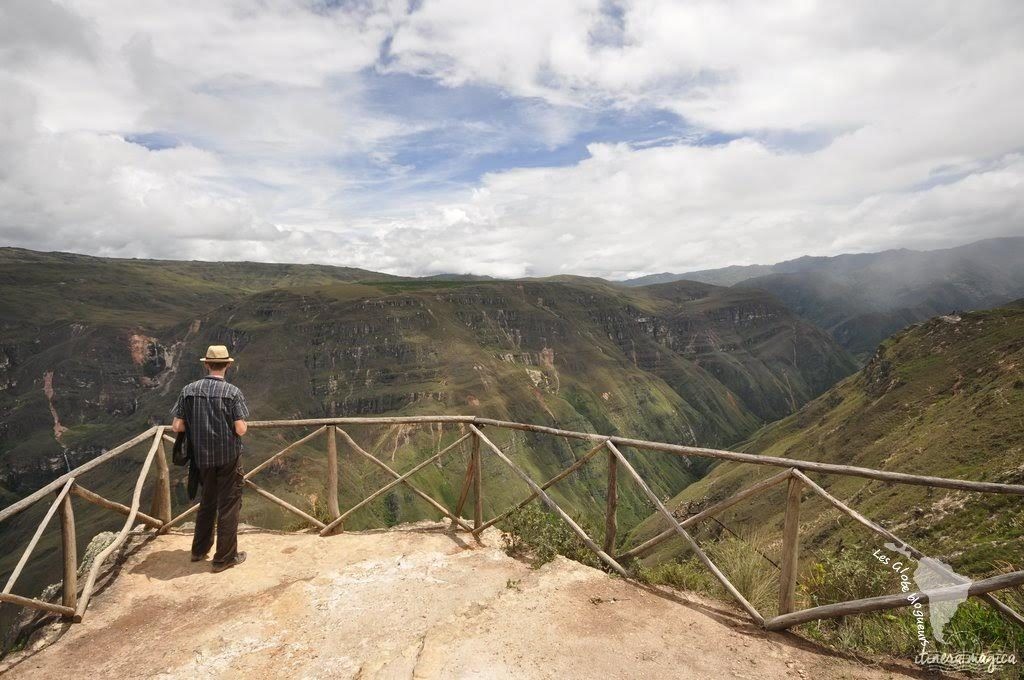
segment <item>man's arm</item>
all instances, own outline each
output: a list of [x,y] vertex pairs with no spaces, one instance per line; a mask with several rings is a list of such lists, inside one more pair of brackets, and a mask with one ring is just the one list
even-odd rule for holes
[[185,412],[182,393],[178,397],[171,410],[171,414],[173,418],[171,428],[173,432],[178,433],[184,432],[186,429],[186,421],[184,420]]
[[235,432],[238,436],[242,436],[246,434],[248,427],[246,420],[249,416],[249,411],[243,394],[239,392],[237,397],[233,400],[232,407],[232,415],[234,419],[233,423]]

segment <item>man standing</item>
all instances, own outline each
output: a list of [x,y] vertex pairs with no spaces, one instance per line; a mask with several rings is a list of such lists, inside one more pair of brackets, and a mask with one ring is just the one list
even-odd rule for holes
[[237,529],[243,485],[243,475],[240,458],[243,448],[241,438],[247,431],[246,419],[249,414],[242,392],[224,379],[227,369],[234,361],[224,345],[211,345],[202,360],[208,372],[207,376],[184,387],[172,410],[173,419],[172,428],[175,432],[187,432],[189,444],[200,474],[202,489],[191,551],[191,561],[204,560],[213,544],[215,522],[217,527],[215,552],[212,565],[213,572],[219,572],[242,563],[247,554],[237,551]]

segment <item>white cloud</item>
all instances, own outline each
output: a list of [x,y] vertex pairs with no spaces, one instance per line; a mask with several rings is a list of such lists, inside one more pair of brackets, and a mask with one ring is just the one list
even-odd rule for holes
[[[0,239],[16,245],[107,254],[330,262],[403,273],[466,271],[504,276],[574,273],[616,276],[901,246],[941,247],[989,236],[1024,233],[1024,89],[1024,6],[1015,0],[856,2],[797,0],[778,2],[544,0],[426,0],[413,11],[397,0],[343,3],[336,7],[286,0],[246,3],[10,0],[0,9]],[[579,163],[546,167],[498,166],[478,180],[448,181],[467,160],[530,140],[539,149],[558,150],[603,114],[674,111],[694,128],[654,145],[594,141]],[[375,72],[498,91],[522,110],[518,137],[486,117],[449,119],[444,110],[383,112],[369,101],[364,74]],[[428,173],[406,158],[418,151],[412,135],[437,129],[464,139]],[[169,137],[175,148],[153,149],[127,141],[152,131]],[[723,134],[733,142],[701,147],[702,137]]]
[[[518,276],[569,272],[621,278],[643,272],[692,269],[733,263],[774,262],[808,252],[816,254],[877,250],[898,246],[940,247],[1022,231],[1007,225],[1024,225],[1024,157],[1012,153],[990,167],[956,181],[913,192],[881,192],[862,195],[838,182],[819,181],[818,169],[832,167],[831,148],[806,157],[774,154],[755,142],[739,141],[719,147],[680,147],[634,150],[624,145],[592,147],[592,157],[571,168],[517,170],[488,176],[482,190],[459,207],[468,217],[453,229],[428,215],[382,227],[361,241],[359,266],[382,266],[394,271],[431,272],[441,260],[451,263],[452,271]],[[871,185],[873,178],[851,174],[847,181]],[[399,257],[380,258],[378,253],[386,249]]]

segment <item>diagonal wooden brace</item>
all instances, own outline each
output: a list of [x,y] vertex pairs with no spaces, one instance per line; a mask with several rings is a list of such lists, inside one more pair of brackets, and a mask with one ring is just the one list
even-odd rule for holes
[[758,625],[764,626],[764,619],[750,603],[735,587],[703,551],[696,542],[669,511],[613,443],[609,441],[605,443],[614,454],[620,464],[635,481],[641,490],[670,523],[672,527],[689,545],[698,558],[734,598],[739,602],[742,607]]
[[572,518],[524,471],[509,458],[475,426],[470,425],[470,429],[479,437],[480,441],[486,445],[519,476],[544,503],[561,518],[580,539],[603,561],[624,578],[629,578],[629,573],[612,557],[602,550]]
[[345,520],[355,512],[398,485],[405,483],[408,478],[425,467],[435,462],[472,435],[466,434],[447,447],[430,458],[422,462],[399,477],[371,494],[322,528],[320,534],[325,536],[331,533],[334,529],[343,524]]
[[[448,518],[468,532],[472,532],[472,527],[456,516],[450,511],[427,494],[422,491],[406,479],[401,482],[414,493]],[[356,452],[365,457],[396,479],[401,478],[401,475],[375,456],[364,449],[344,430],[338,429],[338,433]]]
[[[604,449],[604,442],[602,441],[582,456],[570,466],[541,485],[540,488],[542,492],[571,474],[580,468],[588,462],[600,451]],[[523,508],[539,496],[538,492],[532,492],[529,496],[512,508],[501,514],[482,524],[478,529],[474,529],[474,534],[477,535],[488,528],[508,517],[515,512]]]

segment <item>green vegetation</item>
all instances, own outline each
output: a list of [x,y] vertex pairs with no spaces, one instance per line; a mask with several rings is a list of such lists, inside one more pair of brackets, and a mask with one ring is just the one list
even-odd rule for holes
[[[202,373],[197,358],[208,343],[228,343],[239,360],[230,377],[245,391],[255,419],[347,415],[465,413],[665,440],[728,445],[819,393],[852,369],[852,361],[821,332],[800,322],[766,295],[688,283],[632,292],[596,280],[573,277],[537,281],[404,280],[338,267],[118,260],[2,249],[6,345],[0,350],[0,406],[7,426],[0,431],[0,495],[21,496],[67,466],[87,459],[155,422],[164,422],[177,389]],[[510,435],[501,441],[537,480],[551,476],[574,460],[579,447],[546,437]],[[355,428],[367,448],[385,447],[397,467],[407,466],[433,447],[440,433],[422,428]],[[320,451],[306,446],[289,464],[286,488],[270,483],[270,490],[301,502],[315,487]],[[355,527],[430,517],[418,501],[401,492],[389,496],[354,523]],[[674,493],[704,471],[663,457],[639,464],[659,493]],[[559,499],[579,504],[585,515],[597,511],[595,475],[583,470],[559,489]],[[458,482],[454,467],[422,472],[424,490],[449,497]],[[249,449],[251,465],[287,441],[287,433],[254,433]],[[348,478],[343,502],[354,502],[381,481],[360,467],[359,476]],[[491,485],[488,510],[501,510],[522,494],[514,483]],[[624,526],[639,520],[645,513],[635,493],[622,501]],[[52,372],[52,401],[42,393],[43,376]],[[56,441],[51,405],[65,431]],[[275,514],[254,504],[254,515],[266,520]]]
[[[4,295],[0,305],[5,341],[0,350],[0,500],[5,504],[155,422],[164,422],[177,389],[201,374],[197,358],[208,343],[228,343],[238,360],[231,379],[245,390],[255,419],[277,419],[343,415],[470,414],[656,440],[740,448],[751,452],[936,475],[1024,483],[1024,305],[927,321],[885,341],[860,373],[834,384],[853,370],[853,361],[832,340],[761,291],[685,281],[628,289],[577,277],[514,281],[406,280],[345,268],[117,260],[0,249]],[[855,478],[811,475],[831,492],[923,551],[979,578],[1020,563],[1024,523],[1017,498],[886,485]],[[820,500],[807,495],[802,506],[801,607],[895,591],[896,583],[870,557],[882,542]],[[700,542],[740,590],[767,616],[776,611],[781,492],[778,488],[739,505],[722,518],[739,536],[705,530]],[[639,472],[674,509],[721,499],[777,470],[626,452]],[[803,634],[840,649],[905,655],[917,649],[909,614],[898,611],[802,625]],[[598,560],[560,520],[534,502],[502,523],[506,549],[539,565],[561,555],[598,567]],[[325,441],[318,437],[261,473],[257,483],[324,522],[328,517],[323,491]],[[354,440],[402,471],[461,436],[457,428],[364,425],[347,428]],[[488,435],[537,481],[549,478],[585,453],[588,443],[490,428]],[[642,579],[725,597],[716,580],[673,538],[633,566]],[[599,541],[605,501],[605,460],[599,456],[549,491]],[[1021,635],[981,603],[963,604],[945,634],[958,649],[1023,649]],[[352,515],[346,528],[379,527],[438,515],[405,487],[397,487]],[[414,483],[444,504],[455,506],[469,458],[466,444],[417,474]],[[620,485],[619,518],[624,545],[635,545],[665,528],[632,484]],[[342,509],[350,506],[392,479],[340,443]],[[485,516],[502,512],[530,491],[494,457],[484,456]],[[142,452],[136,450],[108,470],[88,474],[83,484],[115,499],[127,499]],[[247,441],[246,465],[253,466],[309,430],[253,430]],[[242,521],[273,528],[302,528],[267,501],[247,495]],[[29,513],[0,527],[5,544],[19,545],[36,527]],[[77,518],[83,538],[111,526],[119,519],[83,511]],[[174,469],[175,511],[185,508],[182,470]],[[58,548],[48,537],[40,546],[41,560]],[[1001,596],[1020,611],[1024,595]],[[56,439],[53,412],[64,429]],[[41,584],[56,579],[40,571]]]
[[[915,656],[920,650],[916,629],[916,622],[908,608],[814,622],[797,627],[797,631],[834,649],[870,655],[885,654],[907,658]],[[845,600],[883,595],[894,591],[893,571],[877,563],[865,561],[861,557],[866,546],[855,546],[847,549],[816,556],[801,575],[800,596],[805,607]],[[937,649],[953,652],[1013,652],[1019,656],[1024,649],[1024,630],[1000,616],[994,609],[974,598],[962,603],[944,630],[944,641]],[[1018,611],[1024,606],[1024,593],[1007,591],[999,595],[1000,599]],[[1000,564],[999,570],[1013,570],[1012,565]],[[930,622],[926,622],[929,639],[933,639]],[[1016,677],[1014,668],[1004,677]]]
[[[736,535],[730,535],[706,545],[706,552],[711,560],[722,569],[732,583],[757,610],[766,616],[776,613],[778,594],[778,568],[765,557],[773,544],[766,533],[758,530],[750,531],[745,530]],[[703,593],[713,597],[727,599],[731,597],[718,581],[696,557],[691,556],[656,564],[637,562],[634,567],[639,580],[652,584],[668,585],[676,588]]]
[[[941,476],[1015,483],[1024,483],[1024,389],[1024,304],[1015,304],[999,309],[963,315],[960,319],[939,317],[900,333],[884,343],[864,369],[784,419],[762,429],[740,447],[749,452]],[[950,491],[881,483],[857,478],[811,474],[825,489],[928,555],[943,560],[965,575],[980,578],[1021,566],[1024,521],[1018,497]],[[801,512],[802,553],[799,592],[805,606],[898,592],[898,584],[871,557],[884,541],[813,495],[805,494]],[[803,633],[841,649],[911,655],[917,650],[909,612],[895,611],[802,625]],[[962,605],[945,631],[948,649],[1024,650],[1022,633],[982,602],[973,600]],[[668,503],[673,509],[721,499],[778,470],[755,465],[721,464]],[[779,543],[783,514],[783,492],[777,489],[747,500],[729,511],[728,524],[767,532]],[[675,539],[662,544],[643,560],[656,580],[702,585],[701,577],[689,575],[690,566],[656,566],[674,562],[691,565],[687,550]],[[663,529],[661,517],[650,516],[630,535],[627,545],[635,545]],[[1024,596],[1019,590],[998,595],[1020,611]]]
[[[881,655],[913,659],[920,650],[915,619],[907,608],[812,622],[797,627],[793,631],[837,651],[852,652],[870,661]],[[894,592],[893,571],[874,560],[865,560],[861,557],[866,546],[851,546],[844,549],[812,555],[800,576],[797,607],[803,608],[847,600],[878,596]],[[778,573],[759,553],[773,546],[766,536],[755,532],[742,538],[731,537],[706,545],[708,554],[746,598],[765,616],[777,613]],[[1024,631],[1004,619],[988,605],[972,599],[964,603],[944,629],[944,643],[937,649],[953,652],[1014,652],[1019,656],[1024,647]],[[700,593],[719,599],[730,599],[721,585],[694,556],[657,564],[636,563],[635,568],[638,579],[647,583]],[[1017,591],[1001,594],[1002,600],[1019,611],[1024,607],[1024,596]],[[1005,674],[990,677],[1015,677],[1016,669],[1003,669]],[[1001,565],[1004,570],[1012,570],[1012,565]],[[928,634],[932,640],[930,624],[926,623]]]
[[[554,514],[533,503],[512,514],[501,524],[503,545],[507,553],[513,557],[529,559],[535,568],[547,563],[559,555],[599,569],[604,566],[597,557],[569,527],[566,523]],[[592,527],[582,527],[591,537],[596,535]]]

